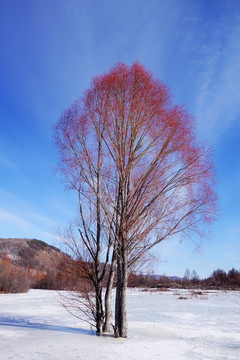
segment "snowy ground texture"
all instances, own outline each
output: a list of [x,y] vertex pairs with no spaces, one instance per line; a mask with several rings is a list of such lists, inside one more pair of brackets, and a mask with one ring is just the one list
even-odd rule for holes
[[[193,294],[188,290],[161,292],[145,292],[138,290],[128,290],[128,305],[129,339],[115,339],[111,337],[97,337],[90,331],[88,326],[72,316],[61,306],[58,293],[54,291],[32,290],[25,294],[0,294],[0,360],[16,359],[33,360],[77,360],[115,360],[150,360],[154,359],[167,360],[187,359],[192,360],[240,360],[240,292],[205,292],[201,295]],[[187,297],[187,299],[179,299],[179,297]]]

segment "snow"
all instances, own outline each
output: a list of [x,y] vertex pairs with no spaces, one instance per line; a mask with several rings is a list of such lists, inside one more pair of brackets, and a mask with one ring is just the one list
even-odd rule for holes
[[[165,292],[145,292],[137,290],[128,290],[128,307],[129,339],[115,339],[109,336],[97,337],[87,324],[72,316],[61,306],[59,294],[55,291],[31,290],[25,294],[0,294],[0,360],[16,359],[33,360],[58,360],[63,359],[80,360],[115,360],[157,359],[166,360],[190,359],[195,360],[240,360],[240,292],[234,292],[214,291],[197,294],[187,290],[173,290]],[[188,299],[179,299],[181,297]]]

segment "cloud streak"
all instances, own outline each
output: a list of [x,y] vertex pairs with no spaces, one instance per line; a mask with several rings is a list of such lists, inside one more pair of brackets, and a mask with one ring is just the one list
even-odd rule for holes
[[0,164],[1,164],[5,167],[6,167],[11,170],[14,171],[16,171],[18,168],[16,164],[6,157],[4,156],[0,156]]
[[[37,214],[25,214],[24,216],[20,216],[12,212],[8,211],[4,209],[0,209],[0,220],[1,232],[0,237],[13,237],[22,238],[20,237],[29,238],[38,238],[47,242],[51,243],[55,237],[54,233],[53,228],[55,224],[54,224],[53,220],[47,218]],[[26,220],[26,218],[30,219],[32,220]]]
[[200,135],[208,138],[215,143],[224,133],[224,132],[234,125],[239,118],[240,88],[240,45],[239,41],[240,35],[240,25],[236,27],[230,28],[219,23],[218,29],[212,29],[215,34],[211,42],[203,46],[202,60],[201,63],[203,70],[200,74],[201,78],[198,83],[199,91],[196,102],[196,115],[198,122],[198,128]]
[[22,229],[27,229],[30,227],[32,227],[32,223],[17,215],[4,209],[0,209],[0,221],[5,225],[3,226],[10,225],[16,226]]

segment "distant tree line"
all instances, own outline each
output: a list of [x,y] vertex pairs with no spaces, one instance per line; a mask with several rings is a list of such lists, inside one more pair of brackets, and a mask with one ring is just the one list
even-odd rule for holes
[[[86,264],[77,262],[68,256],[60,252],[59,249],[55,248],[54,256],[49,254],[36,251],[37,250],[48,250],[46,243],[38,241],[33,241],[28,248],[19,251],[19,259],[12,260],[8,254],[5,252],[0,260],[0,293],[12,293],[25,292],[32,288],[38,289],[61,290],[78,290],[85,291],[86,297],[93,290],[89,284],[85,272]],[[147,288],[191,288],[214,289],[223,289],[240,290],[240,271],[233,268],[227,272],[221,269],[217,269],[208,277],[201,280],[196,271],[186,270],[183,278],[177,277],[169,277],[165,275],[159,276],[150,273],[148,274],[130,272],[128,279],[128,287]],[[103,281],[103,286],[107,286],[108,273],[111,267],[106,269],[106,274]],[[116,277],[112,285],[116,287]],[[75,270],[78,269],[78,274]]]
[[196,271],[194,269],[191,274],[190,269],[187,269],[183,278],[175,277],[162,276],[158,276],[151,274],[130,274],[128,284],[129,287],[139,287],[162,288],[193,288],[216,289],[223,289],[240,290],[240,270],[235,270],[237,269],[233,268],[227,272],[221,269],[216,270],[208,277],[204,279],[200,279]]

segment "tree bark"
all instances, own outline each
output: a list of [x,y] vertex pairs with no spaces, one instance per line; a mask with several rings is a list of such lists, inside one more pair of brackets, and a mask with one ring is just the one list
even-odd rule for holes
[[127,249],[122,249],[122,256],[118,256],[117,261],[117,284],[116,288],[115,311],[115,321],[114,334],[116,338],[122,337],[123,338],[127,338],[127,318],[126,295],[128,275],[127,253]]
[[104,315],[102,299],[102,287],[96,286],[96,290],[95,288],[96,294],[95,293],[96,297],[96,333],[100,336],[103,332],[104,319]]
[[111,331],[112,311],[112,291],[114,280],[115,273],[116,267],[116,256],[115,251],[113,251],[112,260],[109,276],[107,285],[106,289],[105,298],[105,320],[104,325],[103,332],[108,333]]

